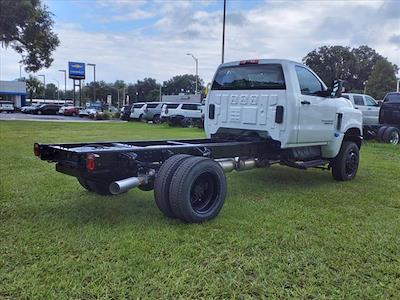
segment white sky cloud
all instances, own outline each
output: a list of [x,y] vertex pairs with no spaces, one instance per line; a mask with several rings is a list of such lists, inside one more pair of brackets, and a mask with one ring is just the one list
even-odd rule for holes
[[[153,77],[160,81],[164,81],[175,75],[194,72],[194,63],[191,57],[185,56],[188,51],[199,58],[199,74],[206,82],[210,80],[221,59],[222,13],[219,6],[215,9],[210,9],[209,5],[216,5],[214,1],[191,2],[183,1],[155,1],[149,5],[144,1],[100,1],[92,4],[110,10],[110,22],[153,18],[152,23],[130,28],[125,25],[122,31],[99,30],[94,32],[83,25],[56,21],[55,29],[62,43],[54,54],[54,62],[50,69],[38,72],[46,75],[47,82],[57,79],[62,82],[62,75],[57,69],[65,69],[69,60],[96,63],[97,79],[111,82],[120,79],[130,83],[145,77]],[[304,1],[264,2],[245,9],[238,2],[228,1],[228,13],[227,17],[225,61],[252,58],[287,58],[299,61],[310,51],[325,44],[355,47],[364,44],[371,46],[392,62],[400,66],[400,49],[397,41],[400,30],[400,1]],[[18,55],[10,49],[0,48],[0,79],[5,80],[15,79],[19,75]],[[92,80],[92,70],[87,68],[87,80]]]

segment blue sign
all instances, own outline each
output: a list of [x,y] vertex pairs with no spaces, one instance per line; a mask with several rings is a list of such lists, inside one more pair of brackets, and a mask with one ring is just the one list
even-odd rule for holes
[[69,70],[69,78],[72,79],[85,79],[85,63],[75,62],[68,62]]

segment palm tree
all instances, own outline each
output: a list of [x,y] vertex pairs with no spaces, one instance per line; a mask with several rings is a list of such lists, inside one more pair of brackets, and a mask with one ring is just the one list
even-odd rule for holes
[[32,100],[34,92],[36,95],[41,85],[41,82],[35,76],[29,75],[29,77],[26,81],[28,92],[29,90],[30,104],[32,104]]

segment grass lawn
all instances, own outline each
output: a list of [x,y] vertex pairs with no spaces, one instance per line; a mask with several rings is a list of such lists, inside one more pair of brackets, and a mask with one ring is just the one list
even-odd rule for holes
[[53,165],[33,157],[32,146],[34,142],[63,142],[203,137],[203,132],[197,129],[172,128],[136,123],[69,123],[2,121],[0,127],[0,299],[51,299],[190,298],[242,298],[268,296],[283,298],[400,298],[400,147],[375,143],[365,143],[361,151],[361,165],[355,181],[342,183],[335,182],[328,171],[314,170],[301,171],[280,166],[228,174],[228,194],[224,207],[217,218],[204,224],[189,225],[163,217],[155,205],[152,192],[134,190],[120,196],[104,197],[85,191],[74,178],[56,172]]

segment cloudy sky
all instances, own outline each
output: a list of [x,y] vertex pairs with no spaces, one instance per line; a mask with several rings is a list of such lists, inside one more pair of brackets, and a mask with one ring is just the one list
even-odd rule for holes
[[[113,0],[84,0],[80,1],[46,0],[45,3],[54,14],[55,25],[54,29],[62,42],[54,54],[54,62],[51,67],[38,73],[46,75],[47,82],[63,81],[63,75],[56,70],[67,68],[67,61],[78,61],[97,64],[97,79],[111,82],[120,79],[130,83],[145,77],[152,77],[160,81],[166,80],[175,75],[195,72],[193,59],[185,54],[190,52],[199,58],[199,75],[207,81],[211,79],[216,68],[221,61],[222,16],[223,0],[171,1]],[[354,1],[255,1],[227,0],[227,15],[225,61],[255,58],[287,58],[300,61],[306,53],[322,45],[340,45],[354,47],[365,44],[371,46],[392,62],[400,65],[400,0]],[[19,76],[19,56],[10,49],[6,50],[0,47],[0,80],[12,80]],[[87,68],[87,80],[92,80],[92,69]]]

